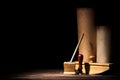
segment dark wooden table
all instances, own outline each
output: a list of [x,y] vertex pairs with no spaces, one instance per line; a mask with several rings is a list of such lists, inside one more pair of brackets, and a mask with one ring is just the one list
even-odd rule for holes
[[20,74],[16,74],[9,76],[9,79],[16,80],[120,80],[120,76],[118,75],[73,75],[63,74],[63,70],[50,69],[46,70],[48,69],[44,70],[40,70],[28,72],[25,72]]

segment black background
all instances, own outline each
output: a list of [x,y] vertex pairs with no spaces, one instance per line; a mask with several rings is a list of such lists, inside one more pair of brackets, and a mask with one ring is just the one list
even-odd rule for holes
[[[51,1],[43,1],[35,2],[29,1],[23,2],[25,1],[19,2],[10,2],[4,2],[4,5],[2,6],[3,10],[2,20],[1,39],[2,39],[1,44],[1,54],[0,59],[1,67],[0,69],[1,73],[8,74],[16,73],[35,70],[48,69],[63,69],[63,62],[65,61],[69,61],[76,46],[78,41],[77,36],[77,27],[76,12],[76,8],[79,7],[90,7],[94,9],[95,11],[95,22],[96,26],[101,25],[105,25],[111,28],[112,32],[112,47],[111,51],[112,53],[111,62],[118,64],[119,64],[120,59],[119,58],[119,44],[120,46],[119,37],[119,5],[114,1],[105,1],[92,1],[80,0],[82,1],[77,0],[71,1],[73,0],[61,0],[53,1],[49,0]],[[75,59],[77,59],[76,56]]]

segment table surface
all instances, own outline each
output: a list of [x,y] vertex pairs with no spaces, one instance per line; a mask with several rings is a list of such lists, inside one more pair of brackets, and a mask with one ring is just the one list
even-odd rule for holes
[[12,79],[23,80],[27,80],[25,79],[30,80],[37,80],[35,79],[40,80],[42,79],[43,80],[96,80],[94,79],[99,80],[114,80],[112,79],[116,80],[120,80],[120,76],[118,75],[87,75],[83,74],[85,75],[80,75],[66,74],[63,73],[63,70],[50,69],[46,70],[48,69],[44,70],[40,70],[28,72],[25,72],[21,74],[12,75],[10,78]]

